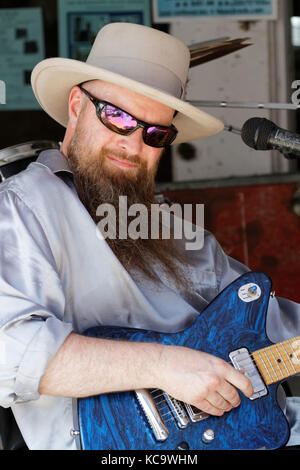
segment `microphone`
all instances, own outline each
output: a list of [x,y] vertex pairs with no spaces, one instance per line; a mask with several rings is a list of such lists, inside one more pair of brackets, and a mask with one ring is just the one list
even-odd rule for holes
[[247,120],[242,127],[241,134],[242,139],[246,145],[256,150],[269,150],[274,149],[284,154],[285,158],[290,158],[294,155],[300,156],[300,135],[286,130],[279,127],[271,121],[264,118],[255,117]]

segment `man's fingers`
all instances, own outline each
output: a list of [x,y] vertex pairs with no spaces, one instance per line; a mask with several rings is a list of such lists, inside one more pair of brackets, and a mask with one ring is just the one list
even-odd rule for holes
[[242,391],[245,396],[250,397],[253,395],[254,391],[251,382],[247,376],[243,372],[236,369],[229,363],[219,358],[214,358],[213,363],[212,363],[216,373],[226,381],[230,384]]
[[247,376],[233,367],[229,365],[228,365],[225,376],[225,379],[234,386],[242,391],[248,398],[252,396],[254,392],[253,387],[250,380],[246,377]]
[[218,392],[223,398],[231,407],[235,407],[239,406],[240,402],[240,397],[238,391],[231,384],[226,381],[223,381],[219,388]]
[[208,394],[206,398],[199,401],[196,406],[201,410],[209,414],[218,416],[222,416],[226,412],[230,411],[234,408],[240,405],[240,397],[236,389],[232,385],[225,381],[220,386],[218,391],[212,391]]
[[222,416],[224,414],[224,410],[222,410],[219,408],[215,407],[212,403],[205,399],[204,399],[200,401],[195,405],[199,410],[209,414],[210,415],[218,416]]
[[233,406],[232,405],[231,403],[224,398],[221,394],[217,392],[213,392],[207,397],[207,401],[214,407],[223,412],[225,411],[227,412],[231,410]]

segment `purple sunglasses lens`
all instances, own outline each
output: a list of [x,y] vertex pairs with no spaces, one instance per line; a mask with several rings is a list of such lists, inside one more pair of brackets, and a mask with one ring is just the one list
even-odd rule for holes
[[157,126],[153,126],[148,128],[145,134],[145,143],[156,147],[162,147],[166,145],[167,145],[173,141],[175,135],[173,128],[162,128]]
[[[101,112],[101,120],[106,127],[113,131],[122,135],[128,135],[138,127],[138,121],[134,117],[115,106],[107,104],[103,108]],[[144,141],[147,145],[155,147],[163,147],[170,144],[175,138],[177,131],[173,128],[166,128],[158,126],[151,126],[144,129],[143,135]]]
[[116,132],[125,135],[135,129],[137,125],[137,121],[131,116],[125,112],[116,107],[110,105],[106,105],[103,109],[101,113],[101,117],[103,122],[107,127]]

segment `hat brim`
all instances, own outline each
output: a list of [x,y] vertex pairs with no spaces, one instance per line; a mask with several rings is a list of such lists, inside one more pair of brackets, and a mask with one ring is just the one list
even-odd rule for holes
[[69,94],[73,86],[86,81],[98,79],[121,86],[130,90],[136,92],[178,111],[172,123],[178,128],[178,134],[173,144],[192,141],[215,134],[223,130],[224,124],[218,119],[188,103],[167,93],[116,73],[77,60],[61,58],[57,57],[44,60],[37,64],[33,70],[31,77],[31,83],[36,98],[42,108],[55,120],[63,126],[67,128],[68,118],[68,106]]

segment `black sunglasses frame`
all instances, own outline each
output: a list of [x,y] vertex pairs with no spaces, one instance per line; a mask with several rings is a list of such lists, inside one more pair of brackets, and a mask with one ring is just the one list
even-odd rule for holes
[[[155,148],[163,148],[169,146],[175,139],[178,133],[178,131],[174,125],[169,126],[165,126],[157,124],[150,124],[138,119],[126,111],[111,103],[97,98],[92,95],[84,88],[79,84],[78,86],[83,93],[87,96],[94,105],[96,109],[96,114],[99,119],[104,126],[113,132],[122,135],[129,135],[139,128],[143,128],[143,139],[145,144]],[[125,113],[137,122],[136,127],[128,131],[124,132],[116,130],[111,128],[102,120],[101,113],[103,109],[107,105],[112,106],[121,111]],[[148,143],[149,137],[146,131],[152,127],[157,127],[161,129],[173,129],[173,134],[167,144],[163,145],[152,145]]]

